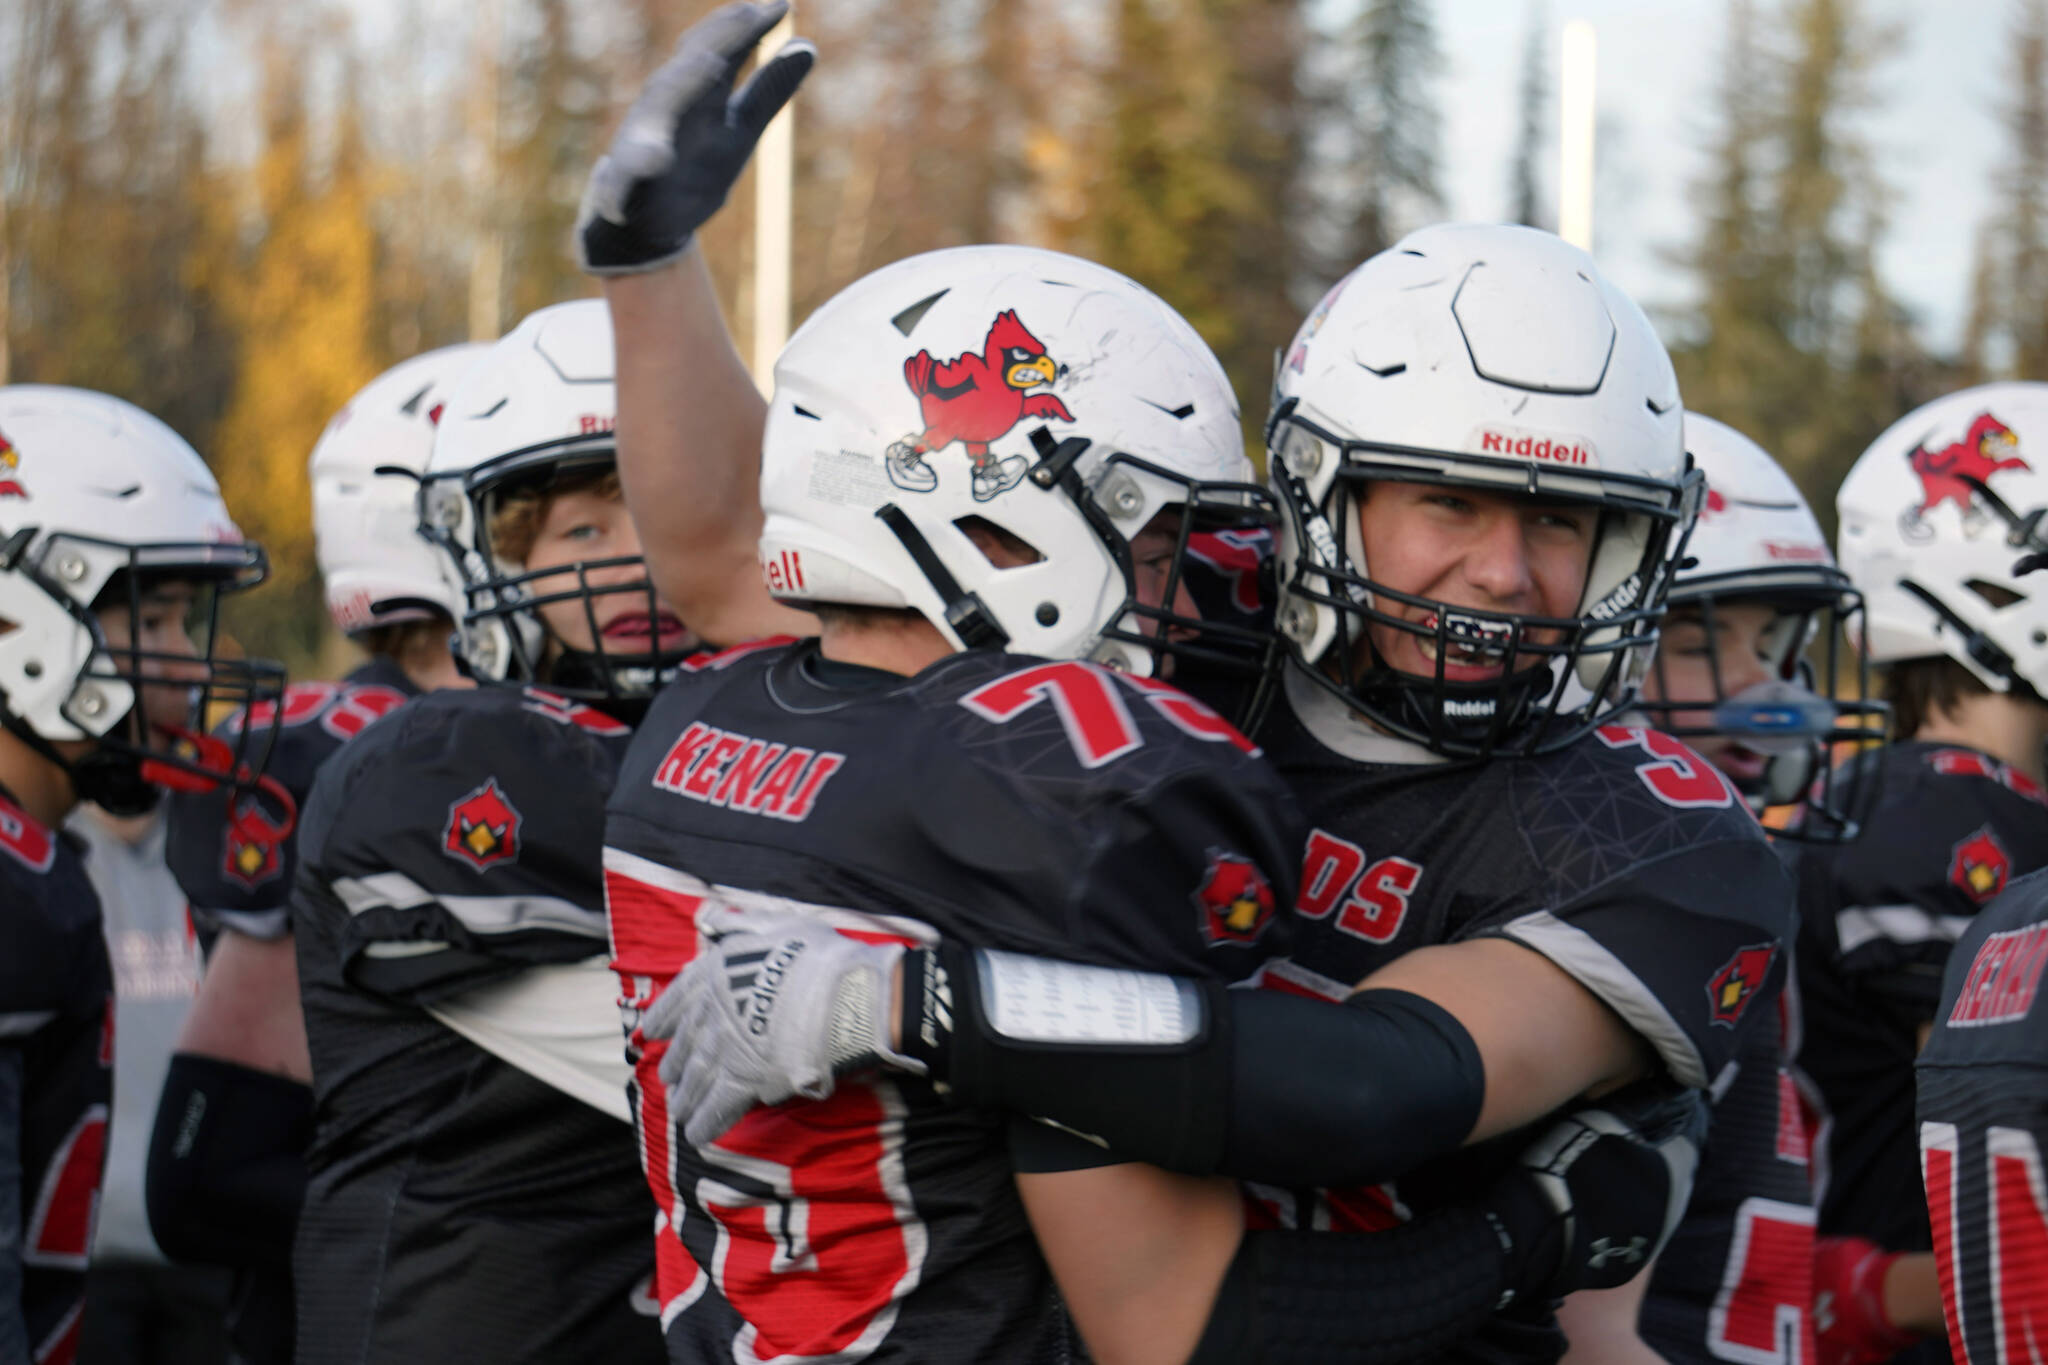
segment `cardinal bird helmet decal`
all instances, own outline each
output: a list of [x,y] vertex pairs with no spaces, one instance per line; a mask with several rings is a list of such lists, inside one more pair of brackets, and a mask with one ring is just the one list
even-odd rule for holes
[[19,452],[4,433],[0,431],[0,498],[16,498],[27,499],[29,495],[26,489],[16,476],[20,463]]
[[1029,392],[1053,384],[1063,372],[1013,309],[998,313],[978,353],[966,352],[943,362],[924,349],[904,362],[905,381],[920,403],[923,431],[891,445],[884,464],[890,481],[908,492],[931,492],[940,478],[923,457],[960,443],[970,460],[973,498],[984,502],[1014,487],[1022,479],[1029,460],[1023,453],[997,457],[989,447],[1028,417],[1072,423],[1076,419],[1060,398],[1048,392]]
[[2029,463],[2019,455],[2019,438],[2012,428],[1989,411],[1978,413],[1963,438],[1931,451],[1924,442],[1916,442],[1906,454],[1907,463],[1920,483],[1921,499],[1902,514],[1902,529],[1909,539],[1926,540],[1936,534],[1925,518],[1944,502],[1953,502],[1964,519],[1966,530],[1975,531],[1985,524],[1988,514],[1975,495],[1972,483],[1987,485],[1994,475],[2009,470],[2031,470]]

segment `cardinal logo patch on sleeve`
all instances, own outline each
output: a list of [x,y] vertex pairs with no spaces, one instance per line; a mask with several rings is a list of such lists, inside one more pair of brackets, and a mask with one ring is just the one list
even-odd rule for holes
[[1952,852],[1950,876],[1952,883],[1978,904],[1988,901],[2004,888],[2011,872],[2011,859],[1990,826],[1986,825],[1956,845]]
[[1710,1023],[1715,1026],[1734,1028],[1751,1001],[1764,986],[1777,950],[1777,944],[1766,943],[1739,948],[1708,982],[1706,988],[1710,1009]]
[[1211,849],[1209,868],[1194,898],[1202,917],[1201,930],[1210,943],[1253,943],[1275,915],[1275,897],[1269,881],[1248,858],[1231,853]]
[[276,841],[246,832],[231,821],[225,826],[222,872],[227,880],[251,892],[281,873],[280,849]]
[[482,872],[499,863],[515,861],[519,851],[519,831],[522,818],[493,778],[452,805],[444,841],[444,852]]

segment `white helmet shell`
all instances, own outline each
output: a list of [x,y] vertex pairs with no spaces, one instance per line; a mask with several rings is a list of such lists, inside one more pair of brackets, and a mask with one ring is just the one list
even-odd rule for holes
[[616,413],[613,339],[608,309],[602,300],[588,299],[547,306],[529,315],[467,367],[449,389],[421,488],[421,531],[443,550],[440,559],[452,599],[467,605],[458,615],[458,648],[475,676],[496,682],[534,667],[542,649],[543,630],[533,610],[520,606],[521,592],[503,581],[521,575],[525,566],[497,561],[477,520],[474,494],[478,487],[519,472],[586,458],[594,462],[613,462]]
[[1739,595],[1746,586],[1774,587],[1795,579],[1822,588],[1840,587],[1841,578],[1820,527],[1794,481],[1764,449],[1731,426],[1690,410],[1685,416],[1686,447],[1705,476],[1706,494],[1686,552],[1692,562],[1679,570],[1670,596],[1675,603],[1705,591]]
[[1952,657],[1995,691],[2008,692],[2015,678],[2048,697],[2048,596],[2011,572],[2023,548],[2011,538],[2013,528],[1976,484],[2020,516],[2048,506],[2048,384],[2011,382],[1969,388],[1928,403],[1890,426],[1860,457],[1837,493],[1840,563],[1864,594],[1873,663],[1936,656]]
[[[1220,364],[1190,326],[1157,297],[1115,271],[1049,250],[981,245],[926,253],[874,272],[817,309],[782,352],[766,428],[761,485],[766,520],[759,551],[770,591],[783,601],[915,609],[959,648],[1001,640],[1016,652],[1056,658],[1091,657],[1142,674],[1154,663],[1127,614],[1130,586],[1117,554],[1161,509],[1190,502],[1190,484],[1248,485],[1255,476],[1244,452],[1236,402]],[[994,525],[1037,550],[1037,561],[1005,569],[991,563],[961,526],[971,518]],[[1072,437],[1071,462],[1047,457]]]
[[408,359],[373,380],[334,415],[313,449],[308,464],[317,555],[330,614],[337,628],[351,635],[378,627],[444,615],[453,622],[462,616],[461,596],[450,589],[440,553],[418,533],[418,482],[378,470],[398,467],[419,476],[426,468],[439,418],[454,380],[489,347],[479,342],[446,347]]
[[103,736],[129,712],[134,688],[114,676],[92,615],[93,604],[115,574],[125,570],[188,570],[245,586],[262,578],[262,552],[246,542],[228,514],[213,476],[194,449],[165,424],[127,402],[96,392],[57,386],[0,386],[0,536],[9,564],[0,574],[0,617],[13,627],[0,635],[0,687],[5,706],[47,741],[72,741]]
[[1352,603],[1369,610],[1375,591],[1354,515],[1338,516],[1331,494],[1341,475],[1458,485],[1596,504],[1610,511],[1576,612],[1584,645],[1573,660],[1584,715],[1613,710],[1636,688],[1698,482],[1688,476],[1678,389],[1668,355],[1640,308],[1600,273],[1585,253],[1547,232],[1512,225],[1450,224],[1421,229],[1369,260],[1332,288],[1307,318],[1280,361],[1268,431],[1269,465],[1292,510],[1282,527],[1280,627],[1302,660],[1313,667],[1328,656]]

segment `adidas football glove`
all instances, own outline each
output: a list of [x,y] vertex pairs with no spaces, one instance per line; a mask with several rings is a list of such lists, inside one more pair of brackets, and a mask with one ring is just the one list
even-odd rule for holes
[[736,75],[760,41],[787,14],[787,0],[731,4],[717,10],[684,32],[673,55],[651,76],[589,179],[575,230],[578,265],[596,275],[653,271],[681,256],[697,229],[721,207],[767,125],[790,99],[815,60],[815,50],[806,40],[791,40],[734,93]]
[[890,980],[904,949],[897,945],[867,943],[842,935],[821,921],[795,915],[766,917],[735,911],[700,911],[699,928],[710,937],[704,952],[673,980],[642,1021],[642,1034],[670,1042],[659,1068],[673,1119],[682,1123],[686,1140],[701,1147],[721,1136],[753,1107],[798,1098],[821,1099],[832,1093],[836,1076],[880,1064],[922,1074],[924,1066],[889,1047]]

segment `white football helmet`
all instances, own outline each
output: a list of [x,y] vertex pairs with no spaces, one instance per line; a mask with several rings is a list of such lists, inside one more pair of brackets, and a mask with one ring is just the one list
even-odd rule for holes
[[[1271,642],[1172,611],[1179,568],[1159,606],[1139,600],[1128,543],[1164,509],[1192,509],[1178,520],[1181,550],[1196,527],[1270,519],[1270,503],[1244,453],[1236,402],[1220,365],[1193,329],[1159,298],[1112,270],[1052,251],[1018,246],[979,246],[928,252],[873,272],[816,310],[780,355],[763,445],[761,561],[769,590],[783,602],[911,609],[925,616],[956,648],[998,648],[1051,658],[1089,658],[1142,676],[1154,673],[1160,651],[1196,656]],[[1035,549],[1035,562],[1004,568],[990,562],[963,527],[991,525]]]
[[461,596],[451,590],[439,552],[420,535],[417,520],[417,479],[425,470],[437,423],[453,381],[489,347],[474,343],[446,347],[408,359],[373,380],[333,416],[309,457],[316,553],[330,613],[337,628],[350,636],[382,626],[443,616],[455,622],[464,611]]
[[[1714,695],[1710,701],[1671,698],[1671,687],[1662,683],[1664,658],[1661,649],[1652,664],[1660,700],[1645,698],[1636,706],[1661,729],[1680,736],[1721,736],[1770,759],[1759,782],[1737,783],[1757,805],[1799,804],[1804,808],[1786,834],[1817,841],[1855,837],[1872,784],[1838,785],[1834,746],[1874,747],[1885,741],[1888,706],[1873,699],[1862,651],[1862,597],[1833,560],[1819,525],[1795,483],[1764,449],[1731,427],[1695,412],[1685,414],[1686,447],[1706,479],[1705,499],[1668,598],[1669,610],[1696,613],[1707,640]],[[1731,693],[1722,679],[1715,621],[1717,608],[1759,604],[1775,611],[1763,641],[1775,678]]]
[[[578,601],[588,613],[595,598],[618,593],[645,594],[649,621],[665,614],[639,555],[585,561],[536,573],[495,553],[486,532],[505,495],[616,466],[614,356],[609,313],[603,300],[587,299],[545,307],[531,314],[469,366],[448,392],[420,491],[420,530],[441,549],[452,592],[460,594],[458,649],[472,674],[482,681],[534,682],[582,699],[639,699],[651,695],[690,651],[633,654],[572,649],[551,637],[537,608],[560,601]],[[589,572],[637,565],[643,572],[629,582],[593,584]]]
[[[191,731],[197,732],[209,702],[247,703],[280,696],[283,670],[272,663],[215,657],[218,596],[260,583],[267,570],[265,555],[234,526],[212,475],[196,452],[166,425],[132,405],[104,394],[54,385],[0,386],[0,621],[0,725],[71,774],[78,794],[118,813],[148,810],[160,785],[248,778],[239,753],[218,753],[188,733],[175,746],[157,741],[136,700],[145,677],[190,679]],[[149,584],[167,579],[203,589],[195,610],[196,655],[171,655],[108,644],[95,612],[121,604],[139,621]],[[84,758],[65,760],[52,742],[98,740]]]
[[2038,526],[2048,503],[2048,384],[2011,382],[1969,388],[1928,403],[1890,426],[1860,457],[1837,492],[1840,563],[1866,598],[1870,659],[1878,664],[1939,655],[1954,659],[1996,692],[2009,692],[2016,684],[2048,698],[2048,593],[2014,575],[2019,556],[2045,549]]
[[[1269,471],[1283,502],[1279,627],[1307,674],[1386,729],[1448,755],[1546,751],[1569,743],[1632,700],[1651,652],[1663,599],[1700,494],[1699,477],[1687,469],[1677,385],[1667,354],[1643,314],[1581,251],[1549,233],[1512,225],[1456,224],[1421,229],[1357,268],[1318,303],[1280,360],[1268,430]],[[1395,592],[1373,578],[1359,537],[1357,503],[1375,479],[1443,485],[1592,505],[1604,512],[1577,614],[1557,619],[1470,609]],[[1401,672],[1378,658],[1366,633],[1375,624],[1426,639],[1438,662],[1434,678]],[[1542,662],[1480,683],[1446,679],[1443,660],[1454,648],[1497,659],[1538,657]]]

